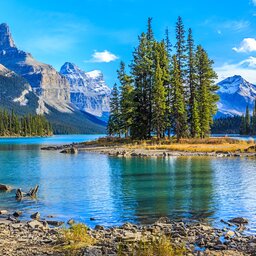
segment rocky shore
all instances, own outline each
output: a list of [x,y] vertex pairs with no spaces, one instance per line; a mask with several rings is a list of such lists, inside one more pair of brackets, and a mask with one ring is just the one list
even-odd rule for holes
[[165,217],[161,218],[152,225],[138,225],[127,223],[119,227],[106,228],[102,226],[96,225],[94,229],[88,228],[87,233],[96,242],[91,246],[83,247],[76,251],[64,249],[68,242],[63,239],[63,227],[52,227],[47,221],[38,219],[32,219],[28,221],[20,221],[18,217],[14,217],[15,214],[9,215],[5,212],[2,212],[6,215],[1,215],[0,222],[0,255],[12,256],[53,255],[72,255],[95,256],[107,255],[111,256],[126,255],[134,255],[134,249],[138,243],[150,243],[165,237],[170,241],[174,248],[184,248],[182,255],[193,256],[213,255],[218,256],[232,256],[255,255],[256,249],[256,235],[246,235],[242,232],[246,229],[247,220],[243,218],[236,218],[229,221],[223,221],[224,228],[215,228],[206,223],[202,222],[187,223],[180,221],[172,221]]
[[223,157],[245,157],[254,158],[256,157],[256,153],[252,152],[227,152],[223,151],[209,152],[197,152],[181,151],[161,150],[157,149],[151,150],[141,148],[137,149],[130,149],[125,147],[117,146],[101,146],[93,145],[87,146],[82,143],[74,144],[58,146],[43,147],[42,150],[47,150],[58,151],[61,153],[75,154],[79,152],[91,152],[95,153],[106,154],[110,156],[123,157],[146,157],[144,158],[151,157],[168,157],[177,156],[175,157],[184,156],[199,156],[218,157],[222,158]]

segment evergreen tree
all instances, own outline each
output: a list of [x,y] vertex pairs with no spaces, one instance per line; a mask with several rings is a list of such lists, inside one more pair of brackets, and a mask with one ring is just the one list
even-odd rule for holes
[[250,126],[251,128],[251,119],[250,114],[249,107],[248,104],[246,108],[245,121],[245,134],[248,135],[251,133]]
[[156,67],[155,70],[153,86],[152,107],[152,125],[153,131],[155,131],[157,135],[157,138],[159,138],[164,134],[166,127],[166,89],[164,86],[164,72],[162,68],[161,70],[160,63],[160,58],[161,48],[165,49],[163,44],[155,43],[155,47],[154,48],[156,57],[155,64]]
[[117,84],[114,84],[110,101],[110,115],[107,127],[108,133],[110,135],[114,135],[118,134],[119,136],[121,135],[120,116],[119,96],[119,92],[118,89]]
[[200,136],[200,125],[199,112],[197,99],[196,76],[196,72],[194,46],[194,41],[192,33],[192,29],[189,29],[188,33],[187,46],[188,53],[187,74],[187,82],[189,91],[188,112],[188,119],[190,126],[190,136],[194,138]]
[[121,86],[120,87],[120,123],[122,131],[125,135],[126,138],[129,134],[133,119],[133,112],[134,108],[133,103],[133,97],[134,89],[132,85],[132,78],[126,74],[125,69],[125,63],[121,61],[120,65],[120,69],[116,72],[118,72],[118,78],[120,82]]
[[166,92],[166,119],[165,117],[167,127],[166,127],[168,135],[168,138],[170,138],[171,132],[171,64],[172,58],[171,54],[172,50],[172,45],[169,38],[169,29],[167,28],[165,32],[165,42],[164,40],[165,46],[165,57],[163,58],[164,62],[164,69],[163,67],[165,73],[164,78],[165,76],[165,80],[164,84]]
[[199,45],[196,52],[196,62],[197,82],[198,92],[197,97],[198,97],[197,101],[198,105],[200,120],[200,138],[204,138],[210,135],[210,128],[213,122],[213,116],[217,111],[217,107],[216,103],[219,98],[216,93],[219,87],[215,84],[215,80],[217,76],[212,67],[213,61],[209,59],[207,54],[205,50]]
[[175,46],[176,50],[176,56],[181,79],[181,83],[184,84],[185,82],[186,71],[185,71],[187,55],[186,57],[186,48],[185,31],[183,22],[181,17],[179,16],[176,23],[176,42]]
[[151,138],[152,119],[152,93],[154,70],[153,66],[154,64],[154,58],[153,51],[154,39],[153,32],[151,24],[153,19],[149,18],[148,23],[147,33],[142,33],[139,39],[139,46],[135,50],[133,54],[133,61],[131,67],[131,71],[133,76],[134,86],[134,101],[135,105],[134,112],[134,118],[132,127],[131,132],[132,137],[141,139]]
[[240,129],[240,133],[241,135],[245,135],[246,133],[246,124],[245,117],[246,116],[242,115]]
[[256,100],[255,98],[253,112],[251,125],[252,127],[251,126],[251,131],[252,135],[256,135]]
[[179,63],[178,63],[176,55],[174,55],[173,57],[173,61],[172,82],[172,114],[173,122],[172,120],[173,130],[176,135],[178,140],[183,137],[187,137],[188,135],[187,115],[185,103],[184,92],[183,94],[182,84],[179,67]]

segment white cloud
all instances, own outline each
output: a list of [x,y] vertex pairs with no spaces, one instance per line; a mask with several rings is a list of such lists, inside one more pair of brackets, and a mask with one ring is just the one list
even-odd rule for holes
[[236,48],[238,47],[231,48],[235,51],[239,53],[245,53],[252,52],[256,51],[256,40],[253,38],[246,38],[241,42],[240,47]]
[[220,81],[228,77],[230,77],[236,75],[240,75],[248,81],[252,83],[256,84],[256,57],[252,57],[252,56],[238,63],[232,63],[234,64],[226,63],[220,67],[216,67],[215,70],[217,72],[218,76],[218,81]]
[[256,0],[252,0],[252,2],[255,6],[256,4]]
[[97,51],[95,51],[92,56],[91,60],[85,62],[87,62],[104,63],[108,63],[116,60],[120,58],[119,57],[112,53],[106,50],[105,50],[101,52]]

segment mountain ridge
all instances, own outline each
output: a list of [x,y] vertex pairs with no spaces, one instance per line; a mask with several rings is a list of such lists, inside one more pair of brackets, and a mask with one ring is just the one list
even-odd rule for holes
[[78,109],[70,100],[70,86],[68,80],[57,71],[50,65],[37,61],[31,54],[17,48],[12,37],[9,27],[6,23],[2,23],[0,26],[0,84],[1,91],[0,98],[0,107],[9,109],[13,109],[19,114],[33,113],[46,115],[48,119],[52,122],[53,126],[56,125],[58,133],[61,132],[62,127],[67,131],[75,133],[104,133],[105,129],[106,123],[101,121],[87,113]]

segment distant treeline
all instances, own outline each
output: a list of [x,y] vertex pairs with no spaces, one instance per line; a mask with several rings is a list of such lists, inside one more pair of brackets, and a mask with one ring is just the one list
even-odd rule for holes
[[50,124],[44,116],[40,115],[34,115],[30,114],[25,116],[19,116],[13,111],[9,112],[6,110],[1,110],[0,108],[0,136],[46,136],[51,135],[53,134],[52,129]]
[[242,118],[241,116],[236,116],[232,117],[225,117],[219,118],[214,120],[214,122],[211,127],[211,130],[212,134],[240,134],[240,129]]
[[252,135],[256,135],[256,102],[251,116],[250,114],[250,110],[248,106],[247,106],[246,110],[245,115],[240,116],[228,117],[218,118],[220,119],[215,119],[213,124],[211,128],[212,133],[217,134],[231,134]]

